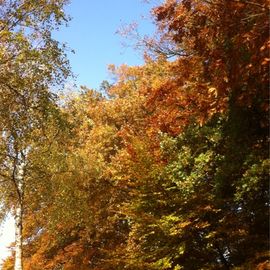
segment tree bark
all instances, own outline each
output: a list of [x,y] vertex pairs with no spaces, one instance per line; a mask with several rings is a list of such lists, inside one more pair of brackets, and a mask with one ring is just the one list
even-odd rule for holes
[[23,269],[22,262],[22,204],[23,203],[19,202],[18,203],[15,210],[15,261],[14,270],[21,270]]
[[22,220],[23,222],[23,204],[24,182],[24,173],[25,163],[23,160],[19,165],[18,163],[17,171],[15,175],[15,179],[18,197],[18,199],[17,203],[15,207],[15,259],[14,270],[23,270],[23,266],[22,259],[23,251],[22,247],[23,243],[22,233],[23,225]]

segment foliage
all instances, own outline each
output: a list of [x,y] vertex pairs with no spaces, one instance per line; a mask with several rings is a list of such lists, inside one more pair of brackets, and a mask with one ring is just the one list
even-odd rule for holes
[[[115,79],[114,85],[104,81],[101,86],[102,94],[83,87],[82,92],[68,101],[57,110],[58,121],[47,122],[49,139],[61,127],[61,133],[53,140],[45,140],[35,145],[35,150],[32,154],[34,179],[40,176],[40,181],[34,181],[28,194],[33,199],[27,211],[24,231],[25,239],[25,269],[128,269],[132,270],[155,269],[187,270],[198,269],[268,269],[269,192],[268,183],[269,172],[268,75],[268,33],[269,27],[267,2],[263,0],[254,2],[242,0],[238,1],[213,0],[207,1],[188,0],[182,1],[168,0],[153,10],[160,38],[146,41],[156,56],[152,58],[146,52],[144,65],[136,67],[120,66],[110,66],[110,70]],[[7,270],[13,264],[10,258],[3,267]],[[49,152],[41,155],[49,147]]]

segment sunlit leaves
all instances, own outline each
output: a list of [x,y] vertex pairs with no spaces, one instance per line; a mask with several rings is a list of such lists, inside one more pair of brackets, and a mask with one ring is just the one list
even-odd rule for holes
[[[103,82],[101,88],[102,94],[83,87],[82,93],[67,98],[59,111],[44,86],[60,72],[63,63],[57,43],[49,42],[43,58],[39,49],[35,50],[30,46],[29,37],[20,31],[13,34],[5,30],[1,31],[5,42],[15,41],[13,48],[24,49],[12,64],[21,72],[22,80],[14,75],[10,81],[23,96],[15,94],[13,87],[1,97],[5,105],[13,114],[10,120],[6,110],[1,110],[1,128],[26,126],[31,115],[30,135],[25,136],[25,142],[32,142],[30,184],[27,192],[28,200],[32,199],[26,212],[25,234],[28,240],[26,247],[26,269],[128,269],[132,270],[159,269],[177,270],[218,269],[253,269],[266,267],[266,259],[268,223],[268,174],[269,170],[268,149],[268,62],[268,7],[266,1],[199,1],[195,0],[179,1],[173,0],[164,2],[153,11],[161,40],[149,40],[148,44],[156,56],[152,58],[146,52],[144,65],[136,67],[123,65],[117,68],[113,64],[109,68],[115,83]],[[63,18],[61,7],[63,3],[56,1],[47,6],[42,15],[45,27],[51,18]],[[30,61],[22,72],[20,64],[28,57],[49,64],[43,68]],[[35,113],[25,115],[21,107],[25,99]],[[4,58],[12,51],[7,46],[0,50],[0,56]],[[44,111],[46,116],[46,133],[39,121]],[[37,76],[33,81],[29,72],[33,66]],[[30,92],[25,90],[29,82],[34,82]],[[29,26],[34,18],[30,16],[25,22]],[[0,150],[5,151],[4,143],[0,142]],[[3,73],[3,78],[9,78],[10,73]],[[56,62],[51,63],[52,57],[56,57]],[[6,261],[7,270],[11,261]],[[19,20],[22,14],[18,12]]]

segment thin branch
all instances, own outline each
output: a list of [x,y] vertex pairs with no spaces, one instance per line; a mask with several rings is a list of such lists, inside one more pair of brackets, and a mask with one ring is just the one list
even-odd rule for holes
[[[261,8],[265,8],[265,6],[255,2],[249,1],[241,0],[241,2],[252,5],[253,5],[257,6]],[[240,2],[239,0],[237,0],[239,1],[235,0],[236,2]]]

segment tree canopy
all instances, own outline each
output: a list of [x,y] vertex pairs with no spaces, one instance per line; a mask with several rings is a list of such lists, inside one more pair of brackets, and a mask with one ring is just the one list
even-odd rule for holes
[[[8,0],[0,2],[7,19],[0,19],[1,33],[0,69],[1,112],[1,164],[5,166],[15,141],[12,130],[18,132],[23,149],[30,144],[28,187],[25,191],[25,207],[23,233],[23,265],[25,270],[58,269],[73,270],[103,270],[116,269],[141,270],[254,269],[269,269],[268,239],[269,225],[269,93],[269,6],[266,0],[251,1],[241,0],[167,0],[152,10],[158,33],[157,37],[146,39],[145,63],[140,66],[110,66],[110,71],[117,80],[113,83],[103,81],[100,92],[83,86],[80,93],[59,103],[49,89],[52,84],[60,84],[69,71],[63,50],[49,35],[52,20],[57,24],[66,19],[61,7],[65,1],[15,1],[11,7]],[[1,199],[7,210],[13,205],[11,187],[1,182]],[[14,255],[4,262],[3,270],[13,269]],[[37,39],[41,30],[41,45],[35,46]],[[1,180],[9,175],[0,173]],[[25,116],[25,105],[29,112]],[[32,30],[19,30],[28,27]]]

